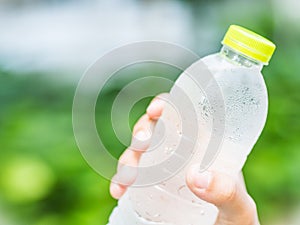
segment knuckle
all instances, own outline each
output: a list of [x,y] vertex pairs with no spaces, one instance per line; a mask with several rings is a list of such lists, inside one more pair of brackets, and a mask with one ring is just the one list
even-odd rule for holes
[[122,166],[127,163],[128,159],[127,153],[127,149],[120,157],[118,161],[119,166]]
[[243,221],[243,224],[248,225],[260,225],[259,220],[258,218],[256,205],[253,199],[247,194],[247,196],[248,200],[240,207],[239,220],[239,221]]
[[247,217],[249,221],[253,221],[257,216],[257,207],[253,199],[249,196],[248,195],[249,200],[249,203],[247,205],[247,209],[245,210],[246,212],[246,217]]
[[220,194],[220,204],[226,203],[230,202],[234,200],[237,194],[238,190],[238,188],[236,182],[233,181],[235,180],[229,179],[227,183],[226,189],[225,187]]
[[136,160],[134,156],[135,153],[129,149],[127,149],[120,157],[118,161],[118,170],[125,166],[136,166],[137,164]]
[[149,119],[148,115],[146,114],[144,114],[136,123],[133,128],[133,135],[137,133],[137,131],[138,131],[144,128],[145,124]]

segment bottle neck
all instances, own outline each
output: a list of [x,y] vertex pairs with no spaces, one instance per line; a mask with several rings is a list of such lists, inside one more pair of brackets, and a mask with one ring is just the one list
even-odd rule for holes
[[229,47],[225,45],[224,44],[220,52],[221,56],[225,57],[226,59],[235,64],[249,68],[256,68],[260,70],[263,68],[263,63],[259,61],[252,59],[240,53]]

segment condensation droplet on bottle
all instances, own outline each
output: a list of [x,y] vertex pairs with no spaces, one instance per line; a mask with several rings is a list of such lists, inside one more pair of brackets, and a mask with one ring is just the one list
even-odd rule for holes
[[187,185],[181,185],[178,189],[177,191],[179,195],[183,194],[181,193],[186,186]]
[[172,153],[173,149],[172,147],[165,147],[165,151],[163,151],[167,154],[168,154]]
[[139,207],[141,206],[141,202],[140,201],[136,201],[136,206]]
[[205,101],[206,98],[204,97],[206,96],[202,96],[201,99],[198,104],[201,105],[203,105]]
[[161,186],[166,186],[166,181],[165,183],[164,181],[159,184]]
[[[170,174],[170,172],[167,168],[163,167],[162,170],[163,173]],[[169,160],[166,162],[169,163]]]
[[156,165],[156,160],[154,159],[152,159],[151,163],[152,161],[152,165]]
[[160,213],[157,213],[153,215],[153,218],[156,218],[160,216]]
[[150,213],[146,211],[145,213],[150,217],[152,218],[156,218],[160,217],[160,213],[150,214]]

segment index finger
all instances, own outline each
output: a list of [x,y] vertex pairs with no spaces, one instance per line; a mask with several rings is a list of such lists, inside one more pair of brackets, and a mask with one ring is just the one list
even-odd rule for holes
[[152,100],[147,109],[146,112],[150,119],[155,120],[157,120],[161,115],[165,104],[169,96],[169,93],[163,93],[159,95],[158,95]]

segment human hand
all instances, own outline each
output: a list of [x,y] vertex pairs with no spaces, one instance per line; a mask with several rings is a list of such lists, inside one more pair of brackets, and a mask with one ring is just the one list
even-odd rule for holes
[[[188,187],[196,196],[205,201],[213,204],[218,208],[219,212],[215,225],[258,225],[259,221],[255,202],[254,201],[247,192],[244,184],[243,175],[240,174],[239,178],[232,177],[219,171],[211,171],[199,172],[199,165],[192,165],[186,175],[186,182]],[[120,157],[119,162],[118,171],[112,180],[123,180],[122,185],[111,181],[110,192],[114,198],[118,199],[125,193],[127,189],[135,180],[136,174],[122,171],[122,165],[137,166],[143,152],[147,150],[148,146],[144,145],[137,150],[130,147],[128,147]],[[140,139],[147,139],[151,135],[151,131],[157,120],[160,116],[162,112],[167,94],[161,94],[154,99],[150,104],[145,115],[141,117],[134,127],[133,132],[133,136]]]

